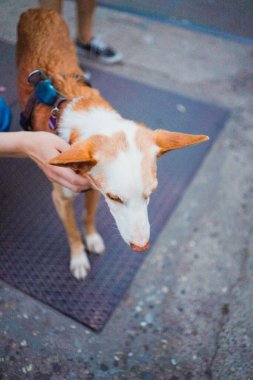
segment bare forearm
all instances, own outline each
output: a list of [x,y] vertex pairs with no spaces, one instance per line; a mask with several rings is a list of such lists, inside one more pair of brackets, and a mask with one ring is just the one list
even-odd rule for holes
[[0,157],[28,157],[27,146],[28,141],[31,136],[32,132],[25,132],[19,131],[21,132],[4,132],[0,133]]
[[80,175],[77,174],[69,168],[63,168],[49,165],[47,162],[60,153],[69,148],[69,144],[57,136],[47,132],[2,132],[0,135],[0,157],[27,157],[33,160],[40,168],[43,171],[50,181],[58,183],[63,186],[66,187],[75,192],[79,192],[88,188],[90,188],[90,184],[88,180]]

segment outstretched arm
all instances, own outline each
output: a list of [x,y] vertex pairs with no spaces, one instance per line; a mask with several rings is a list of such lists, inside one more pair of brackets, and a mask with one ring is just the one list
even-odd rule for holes
[[33,159],[50,181],[55,182],[75,192],[79,192],[87,189],[91,187],[87,179],[77,174],[68,168],[61,168],[47,164],[47,161],[64,151],[69,147],[69,144],[57,136],[46,132],[4,132],[0,134],[0,157],[27,157]]

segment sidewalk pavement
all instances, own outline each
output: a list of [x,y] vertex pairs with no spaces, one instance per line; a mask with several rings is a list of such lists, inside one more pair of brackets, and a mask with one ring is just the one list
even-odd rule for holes
[[[96,15],[96,32],[124,53],[124,64],[112,67],[100,67],[105,71],[111,72],[183,95],[230,108],[232,115],[220,137],[205,160],[178,207],[164,228],[152,251],[139,271],[127,294],[102,332],[96,334],[39,302],[0,282],[1,323],[0,366],[2,379],[61,379],[164,380],[198,379],[237,380],[253,379],[253,303],[253,225],[252,221],[253,185],[252,145],[253,141],[252,117],[253,61],[253,46],[190,31],[120,12],[99,8]],[[0,37],[15,44],[15,27],[21,11],[37,4],[33,1],[2,0],[0,6],[1,16]],[[65,14],[74,36],[74,3],[65,1]]]

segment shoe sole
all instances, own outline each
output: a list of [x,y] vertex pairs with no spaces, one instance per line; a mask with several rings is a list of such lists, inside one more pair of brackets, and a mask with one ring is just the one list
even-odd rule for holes
[[115,56],[106,58],[104,57],[98,57],[95,55],[91,53],[87,52],[83,49],[81,47],[77,46],[77,51],[86,58],[95,62],[98,62],[110,65],[113,64],[121,62],[123,58],[123,54],[119,52]]

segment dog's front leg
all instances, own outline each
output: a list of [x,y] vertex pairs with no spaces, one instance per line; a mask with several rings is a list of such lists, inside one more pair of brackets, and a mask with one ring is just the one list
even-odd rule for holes
[[90,191],[85,193],[85,207],[84,222],[85,238],[88,250],[93,253],[102,254],[105,248],[103,240],[101,236],[97,231],[95,222],[96,210],[98,202],[99,196],[99,192],[95,190]]
[[70,269],[75,278],[79,280],[85,278],[90,268],[90,264],[82,241],[81,235],[78,229],[75,218],[73,208],[73,201],[75,197],[71,191],[67,196],[64,192],[64,189],[60,185],[54,184],[52,195],[53,201],[59,216],[62,221],[65,228],[71,252],[70,265]]

